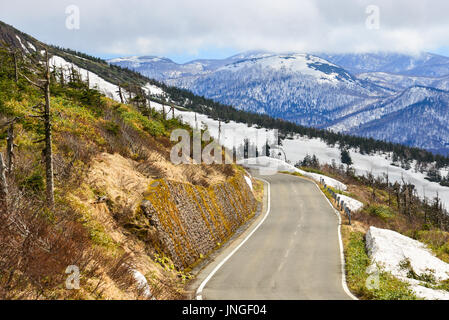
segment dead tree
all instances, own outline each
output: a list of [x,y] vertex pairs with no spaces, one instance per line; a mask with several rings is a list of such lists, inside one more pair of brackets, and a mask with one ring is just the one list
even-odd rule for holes
[[9,174],[13,171],[14,163],[14,146],[15,148],[14,139],[14,125],[15,121],[12,121],[10,125],[9,124],[7,139],[7,147],[6,154],[7,168]]
[[388,193],[388,206],[391,206],[391,188],[389,178],[389,171],[387,167],[387,173],[383,175],[385,175],[386,184],[386,188]]
[[[50,83],[51,79],[50,74],[50,68],[49,63],[48,50],[45,50],[45,67],[43,70],[38,67],[38,70],[43,74],[42,78],[37,80],[37,82],[30,79],[25,75],[21,73],[22,76],[30,83],[42,91],[43,90],[45,102],[43,105],[43,109],[36,117],[43,118],[45,137],[41,140],[36,142],[45,142],[45,146],[43,151],[45,159],[46,183],[46,194],[47,206],[50,208],[54,207],[54,177],[53,160],[52,137],[51,109],[50,104],[51,101],[50,96]],[[72,67],[72,72],[71,77],[74,77],[73,66]],[[38,62],[36,66],[39,66]]]
[[[220,143],[221,137],[221,126],[222,128],[221,124],[221,120],[219,120],[219,126],[218,139],[218,143]],[[268,146],[268,142],[267,140],[267,144]]]
[[18,58],[19,53],[17,49],[13,49],[11,48],[6,44],[2,42],[0,45],[1,47],[2,45],[6,46],[6,50],[11,56],[14,69],[14,79],[15,83],[18,83],[19,77],[19,56]]
[[132,87],[128,86],[128,101],[129,103],[132,99],[132,95],[131,88]]
[[[63,87],[65,86],[65,79],[64,68],[62,67],[60,67],[59,70],[60,71],[59,74],[60,85]],[[57,73],[59,72],[55,71],[57,75]]]
[[4,162],[3,158],[3,154],[0,152],[0,213],[6,213],[8,209],[7,206],[8,186],[6,178],[6,174],[7,168]]
[[51,123],[50,102],[50,73],[48,53],[46,49],[46,73],[45,71],[46,80],[44,85],[45,99],[45,104],[43,118],[44,118],[45,134],[45,152],[46,174],[46,183],[47,203],[49,207],[54,207],[54,175],[53,162],[52,139],[52,127]]
[[175,119],[175,109],[173,104],[171,104],[169,112],[171,111],[172,113],[172,119]]
[[7,127],[8,127],[7,133],[7,137],[6,158],[6,165],[8,173],[10,173],[13,171],[15,154],[14,153],[14,149],[16,146],[14,143],[15,134],[14,133],[14,126],[16,122],[16,121],[20,119],[19,117],[16,117],[11,120],[10,120],[3,124],[0,128]]
[[195,111],[195,129],[198,130],[198,123],[197,118],[197,114]]
[[399,183],[397,182],[395,182],[393,186],[393,190],[395,194],[397,203],[398,210],[401,211],[401,206],[400,195],[401,187]]
[[164,102],[162,102],[162,115],[164,120],[166,120],[166,114]]
[[118,88],[118,92],[120,100],[122,104],[124,103],[124,99],[123,97],[121,85],[119,83]]

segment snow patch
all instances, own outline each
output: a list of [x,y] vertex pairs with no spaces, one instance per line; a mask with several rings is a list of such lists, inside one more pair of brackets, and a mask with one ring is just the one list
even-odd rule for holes
[[279,159],[272,158],[264,156],[262,157],[243,159],[236,162],[245,167],[254,169],[259,170],[262,175],[267,175],[274,174],[280,171],[284,171],[293,173],[294,172],[299,172],[299,170],[293,166]]
[[300,173],[304,176],[308,177],[318,182],[324,181],[326,185],[341,191],[345,191],[347,190],[347,186],[339,181],[335,179],[331,178],[327,176],[315,173],[308,172],[298,169],[297,169],[299,173]]
[[160,88],[156,86],[149,83],[142,88],[147,94],[152,95],[161,96],[165,95],[165,92]]
[[34,45],[32,43],[28,42],[27,41],[29,48],[30,48],[34,51],[36,51],[36,49]]
[[58,68],[62,68],[66,77],[68,78],[71,68],[74,67],[80,74],[82,79],[85,80],[89,79],[89,84],[90,88],[96,88],[108,97],[113,99],[119,102],[120,100],[118,92],[118,86],[106,81],[100,77],[96,74],[87,70],[80,68],[73,64],[58,56],[53,56],[49,62],[51,66]]
[[29,51],[26,46],[22,43],[22,41],[20,37],[16,35],[16,37],[18,40],[21,46],[26,53],[29,53]]
[[356,212],[363,208],[364,204],[361,202],[348,196],[344,195],[338,194],[338,196],[340,199],[340,201],[344,201],[349,210],[350,208],[351,212]]
[[249,187],[250,187],[251,191],[253,191],[253,187],[252,183],[251,178],[247,177],[249,176],[244,176],[245,180]]
[[143,295],[147,298],[151,298],[152,295],[151,294],[150,288],[147,280],[145,276],[140,272],[138,270],[132,269],[131,271],[133,274],[135,281],[136,279],[138,289],[141,290]]
[[428,274],[433,270],[433,274],[438,281],[449,279],[449,264],[442,261],[433,255],[431,251],[422,243],[391,230],[381,229],[371,226],[366,235],[366,245],[368,254],[372,260],[373,266],[377,264],[386,271],[401,280],[409,283],[416,295],[426,299],[449,299],[449,292],[423,287],[421,282],[407,277],[408,271],[406,268],[401,267],[401,263],[408,260],[415,273],[419,275]]

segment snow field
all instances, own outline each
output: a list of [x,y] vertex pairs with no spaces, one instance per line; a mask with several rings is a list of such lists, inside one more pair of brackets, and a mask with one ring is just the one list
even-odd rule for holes
[[401,280],[410,284],[417,296],[427,299],[440,299],[449,300],[449,292],[425,287],[423,282],[413,279],[407,277],[408,270],[400,265],[408,260],[415,273],[419,275],[432,273],[438,281],[449,279],[449,264],[446,263],[434,256],[432,252],[422,243],[391,230],[381,229],[371,226],[366,235],[366,245],[368,254],[372,260],[371,270],[375,269],[377,265]]

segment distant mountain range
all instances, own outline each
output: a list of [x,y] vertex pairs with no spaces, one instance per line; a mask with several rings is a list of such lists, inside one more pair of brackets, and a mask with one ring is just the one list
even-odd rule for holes
[[187,89],[196,94],[248,111],[266,114],[305,125],[411,145],[449,155],[449,132],[447,124],[449,109],[449,57],[428,53],[413,55],[393,53],[345,54],[331,54],[275,53],[254,51],[237,55],[221,60],[197,60],[183,64],[177,64],[169,59],[151,56],[113,59],[107,62],[131,69],[167,84]]

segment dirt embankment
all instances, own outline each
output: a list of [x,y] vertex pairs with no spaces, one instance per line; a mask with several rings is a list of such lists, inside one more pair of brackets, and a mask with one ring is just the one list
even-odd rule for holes
[[[101,225],[101,239],[107,238],[111,246],[129,254],[133,268],[146,276],[151,288],[159,291],[157,298],[168,299],[180,297],[186,275],[184,271],[199,261],[230,238],[239,227],[254,215],[260,205],[244,177],[245,171],[236,169],[233,176],[229,178],[219,170],[204,167],[196,171],[198,175],[203,175],[207,169],[211,171],[211,179],[207,180],[206,186],[189,183],[190,173],[195,172],[193,166],[171,168],[172,164],[161,158],[155,158],[153,165],[159,173],[166,172],[161,179],[145,173],[136,161],[114,154],[103,153],[92,162],[85,182],[81,189],[86,191],[73,195],[74,201],[85,208],[88,225]],[[110,292],[118,291],[111,287]],[[115,298],[121,294],[115,292]]]

